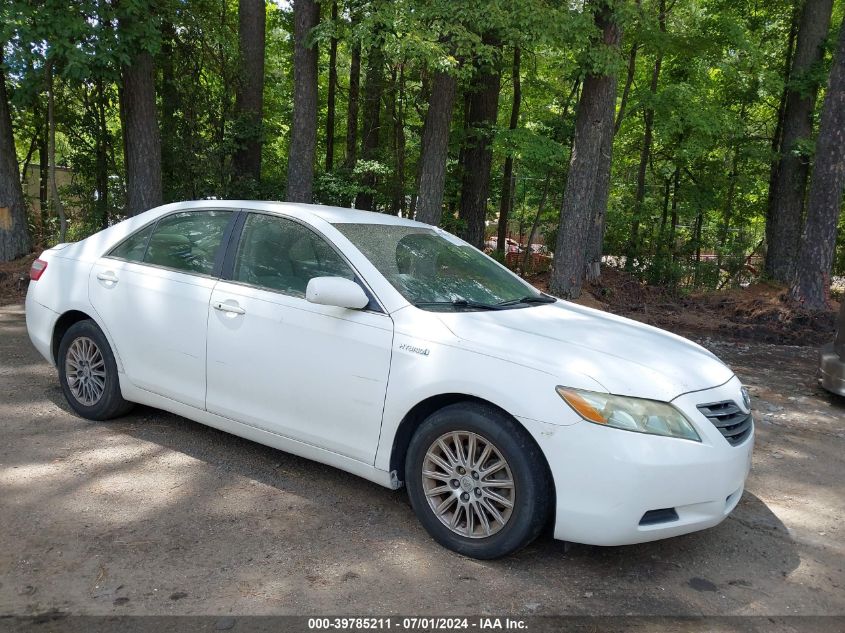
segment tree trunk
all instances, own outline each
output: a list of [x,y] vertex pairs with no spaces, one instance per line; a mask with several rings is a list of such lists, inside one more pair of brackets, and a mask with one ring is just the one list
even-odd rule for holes
[[[463,153],[462,172],[462,185],[459,217],[465,224],[461,232],[464,239],[477,248],[483,248],[492,156],[492,145],[497,118],[500,87],[500,70],[494,65],[485,65],[477,70],[469,100],[468,117],[466,123],[467,138]],[[492,37],[486,36],[484,42],[490,45],[498,44]]]
[[778,172],[771,195],[772,207],[767,226],[767,253],[764,271],[769,278],[786,283],[792,282],[801,231],[809,163],[802,146],[812,139],[814,106],[819,84],[812,77],[813,72],[822,59],[824,42],[827,35],[831,16],[832,0],[806,0],[799,25],[784,116],[783,131]]
[[175,28],[172,22],[165,20],[162,24],[162,45],[160,57],[161,79],[160,89],[161,99],[161,135],[164,140],[161,150],[162,172],[162,188],[163,200],[168,202],[181,199],[186,186],[186,176],[184,167],[178,164],[180,153],[178,148],[181,140],[178,135],[177,114],[179,107],[179,95],[176,83],[176,70],[174,66],[174,45],[177,37]]
[[95,152],[95,185],[97,196],[96,207],[99,226],[104,229],[108,227],[109,215],[108,149],[110,142],[106,109],[106,97],[103,79],[99,76],[95,82],[95,113],[97,124],[97,132]]
[[[601,262],[606,224],[606,217],[610,188],[610,178],[611,174],[613,141],[616,133],[615,123],[612,131],[609,135],[603,131],[599,166],[597,170],[594,199],[592,203],[591,220],[587,242],[585,278],[592,283],[599,281],[601,274]],[[580,78],[574,82],[573,88],[562,110],[562,117],[567,118],[571,101],[577,93],[580,86]],[[611,85],[608,89],[614,96],[614,100],[608,100],[607,106],[613,110],[617,86],[616,76],[611,76]],[[614,120],[612,111],[605,122]],[[572,138],[567,141],[572,152]],[[557,204],[553,200],[553,207]]]
[[836,242],[837,226],[843,200],[843,189],[845,185],[845,18],[840,28],[838,45],[828,81],[827,89],[822,111],[811,186],[809,194],[806,225],[799,253],[796,280],[792,288],[792,297],[810,309],[823,309],[829,306],[830,276]]
[[[338,38],[333,36],[330,41],[329,54],[329,71],[327,97],[326,130],[326,151],[325,168],[326,172],[331,172],[334,167],[335,136],[336,100],[337,82],[337,58]],[[337,1],[333,0],[331,7],[332,28],[337,30],[338,10]]]
[[[613,143],[617,129],[614,120],[614,114],[617,86],[617,78],[611,74],[610,79],[611,83],[608,89],[612,96],[605,105],[612,111],[605,113],[604,125],[612,125],[611,130],[604,129],[602,133],[602,141],[595,185],[595,190],[592,205],[590,228],[587,240],[586,263],[585,275],[588,282],[593,283],[598,282],[601,276],[601,264],[606,226],[606,219],[610,188]],[[620,105],[620,116],[624,106]]]
[[680,175],[681,171],[679,166],[676,166],[673,176],[673,188],[671,214],[671,224],[669,238],[669,252],[673,263],[676,259],[676,246],[675,242],[679,220],[679,207]]
[[133,216],[160,205],[162,200],[161,147],[156,111],[153,58],[146,50],[134,55],[131,63],[123,67],[121,93],[124,129],[124,150],[126,170],[127,196],[127,215]]
[[780,161],[778,155],[781,149],[783,126],[787,97],[789,93],[789,79],[794,53],[795,39],[797,35],[798,25],[801,12],[801,0],[793,0],[793,8],[786,50],[784,57],[782,75],[784,85],[782,90],[776,115],[776,122],[771,141],[771,156],[770,173],[767,198],[766,217],[767,225],[772,215],[774,206],[774,194],[777,180]]
[[529,260],[532,255],[531,245],[533,242],[539,223],[542,212],[544,208],[548,193],[549,186],[551,179],[551,173],[544,180],[543,189],[536,213],[530,230],[521,262],[520,270],[523,277],[527,274]]
[[444,72],[436,72],[433,77],[428,110],[425,117],[420,160],[418,195],[415,218],[419,221],[437,226],[441,220],[443,196],[445,185],[450,127],[457,87],[457,81],[454,76]]
[[[497,249],[504,261],[505,256],[509,217],[512,210],[514,177],[513,176],[513,155],[509,152],[506,157],[503,169],[499,218],[497,234]],[[509,130],[513,131],[517,129],[521,102],[520,61],[521,52],[519,47],[515,47],[514,51],[512,75],[513,79],[513,100],[509,125]]]
[[[728,188],[724,203],[722,222],[719,233],[717,248],[717,266],[721,271],[723,260],[723,254],[728,244],[728,239],[733,218],[739,174],[740,148],[738,141],[734,148],[730,171],[728,177]],[[740,113],[740,120],[745,120],[746,110],[746,104],[743,103]]]
[[627,69],[626,77],[618,111],[617,110],[614,126],[614,133],[618,133],[625,115],[628,100],[636,69],[636,61],[639,44],[634,42],[631,47]]
[[[27,180],[27,172],[31,164],[31,161],[38,145],[38,132],[36,131],[32,136],[28,150],[19,169],[21,176],[21,181],[23,187]],[[36,108],[33,112],[33,118],[37,119],[38,113]]]
[[[382,50],[374,46],[368,54],[366,82],[364,93],[363,126],[363,134],[361,155],[362,160],[371,161],[377,160],[380,142],[380,125],[381,103],[384,90],[384,56]],[[355,207],[359,209],[372,210],[374,202],[374,189],[377,183],[377,176],[369,169],[364,175],[362,181],[363,188],[356,197]]]
[[699,206],[695,222],[693,241],[695,246],[694,265],[693,287],[697,287],[699,283],[700,273],[702,238],[703,212]]
[[318,53],[316,44],[309,45],[308,40],[312,31],[319,24],[319,4],[311,0],[294,0],[294,98],[291,142],[288,165],[287,193],[286,200],[293,202],[312,203],[317,124],[318,97],[317,72]]
[[56,159],[55,136],[56,129],[55,118],[55,104],[54,83],[52,63],[48,61],[47,66],[48,117],[48,150],[50,193],[50,206],[55,208],[60,222],[59,243],[65,242],[67,230],[67,221],[65,211],[59,195],[56,176]]
[[671,178],[664,178],[664,187],[662,209],[661,218],[658,232],[658,236],[656,252],[659,254],[664,247],[665,243],[664,238],[668,219],[668,215],[671,191]]
[[[649,89],[650,101],[644,110],[644,133],[638,169],[631,230],[626,255],[625,270],[633,270],[635,258],[640,255],[640,238],[639,231],[642,218],[645,195],[647,168],[649,163],[653,136],[654,114],[653,101],[656,95],[662,63],[662,51],[658,49],[652,71]],[[659,0],[659,23],[661,32],[666,32],[666,0]]]
[[235,103],[235,117],[238,124],[237,146],[232,159],[233,180],[236,186],[236,190],[240,189],[247,193],[254,189],[248,182],[259,183],[261,175],[262,133],[266,14],[265,0],[241,0],[238,4],[239,30],[239,51]]
[[3,60],[4,42],[0,40],[0,262],[11,261],[29,252],[30,242],[26,218],[26,212],[14,140],[11,116],[5,82],[5,69]]
[[[632,43],[629,55],[626,76],[618,110],[615,115],[614,132],[615,136],[618,132],[625,115],[627,104],[634,78],[636,69],[636,60],[638,51],[640,44],[636,41]],[[636,0],[636,5],[638,12],[641,7],[641,0]]]
[[[229,196],[232,177],[234,157],[230,158],[229,153],[223,149],[228,143],[227,130],[231,125],[232,119],[236,117],[231,105],[231,90],[225,89],[219,91],[219,116],[215,122],[215,139],[218,175],[218,191],[225,197]],[[232,71],[232,66],[228,61],[228,42],[223,37],[217,38],[216,51],[217,71],[223,86],[237,85],[238,77],[240,70],[240,58]],[[219,27],[223,33],[231,32],[229,13],[230,4],[226,2],[217,3],[219,11]]]
[[49,216],[48,197],[49,199],[49,166],[48,127],[46,113],[39,123],[40,132],[39,133],[39,207],[40,215],[39,220],[40,234],[38,237],[41,243],[45,243],[44,236],[45,238]]
[[423,67],[420,71],[420,88],[417,98],[412,101],[412,106],[423,123],[420,133],[420,140],[421,138],[419,160],[417,166],[414,185],[408,208],[409,218],[413,219],[417,218],[417,206],[420,193],[420,186],[423,164],[423,158],[426,152],[425,147],[424,140],[426,136],[427,107],[424,111],[420,104],[423,103],[430,107],[431,95],[431,76],[427,69]]
[[612,155],[614,135],[614,113],[616,97],[617,83],[616,77],[611,75],[606,89],[609,94],[604,107],[610,111],[604,113],[601,145],[595,179],[595,188],[591,205],[591,219],[587,238],[585,275],[587,280],[592,283],[597,282],[600,278],[607,210],[610,191],[610,183],[612,163]]
[[[577,298],[580,294],[586,267],[586,249],[597,192],[596,184],[602,162],[601,157],[606,135],[612,135],[614,110],[616,95],[616,82],[611,75],[592,75],[585,76],[576,118],[574,144],[560,216],[560,221],[550,284],[551,291],[565,298]],[[602,45],[612,51],[618,51],[621,34],[621,30],[609,8],[603,7],[596,11],[595,22],[602,34]]]
[[397,76],[396,68],[393,72],[393,95],[391,112],[393,124],[393,145],[395,170],[393,180],[393,194],[391,204],[391,212],[395,215],[404,215],[405,207],[405,114],[404,102],[405,82],[404,66],[400,63]]
[[361,46],[359,42],[354,41],[351,48],[351,55],[347,109],[346,147],[345,152],[345,165],[347,169],[353,170],[357,161],[358,112],[359,112],[360,77]]

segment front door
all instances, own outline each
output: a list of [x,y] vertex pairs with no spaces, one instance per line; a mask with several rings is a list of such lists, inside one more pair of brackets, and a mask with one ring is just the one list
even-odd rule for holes
[[221,279],[212,292],[208,316],[207,409],[214,413],[371,464],[377,449],[390,362],[393,333],[392,318],[377,309],[354,310],[314,304],[304,299],[307,282],[315,276],[338,276],[355,279],[352,268],[324,238],[299,221],[272,215],[253,213],[247,216],[234,258],[230,279]]

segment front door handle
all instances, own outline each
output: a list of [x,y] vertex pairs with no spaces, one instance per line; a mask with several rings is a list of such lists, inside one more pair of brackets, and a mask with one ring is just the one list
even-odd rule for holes
[[232,314],[242,315],[246,313],[245,309],[241,307],[236,303],[220,302],[215,302],[213,305],[214,309],[224,312]]
[[102,281],[108,285],[115,285],[118,281],[118,277],[111,271],[104,272],[97,273],[97,279]]

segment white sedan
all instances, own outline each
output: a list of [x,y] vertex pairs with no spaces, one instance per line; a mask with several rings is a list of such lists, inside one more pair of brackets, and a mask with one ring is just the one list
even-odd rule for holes
[[33,344],[56,368],[69,405],[84,418],[104,420],[126,413],[133,402],[146,404],[349,472],[395,490],[405,484],[416,515],[434,539],[459,553],[479,558],[503,556],[529,543],[552,520],[557,539],[597,545],[633,544],[688,533],[719,524],[738,504],[750,466],[754,434],[748,394],[732,371],[709,351],[674,334],[544,295],[462,240],[429,225],[375,213],[312,205],[239,201],[198,201],[161,206],[82,240],[48,249],[33,263],[26,305],[27,326]]

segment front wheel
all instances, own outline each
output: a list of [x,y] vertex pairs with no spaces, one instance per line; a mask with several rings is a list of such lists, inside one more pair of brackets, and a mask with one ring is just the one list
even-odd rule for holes
[[124,399],[121,394],[116,363],[108,342],[100,328],[91,320],[83,320],[72,325],[64,335],[59,345],[57,363],[62,390],[71,408],[82,417],[92,420],[107,420],[128,412],[132,405]]
[[449,549],[474,558],[489,559],[504,556],[523,547],[535,539],[546,523],[551,509],[551,485],[543,455],[528,433],[511,418],[492,406],[475,403],[458,403],[439,410],[426,419],[415,433],[408,450],[405,477],[411,503],[420,521],[433,538]]

